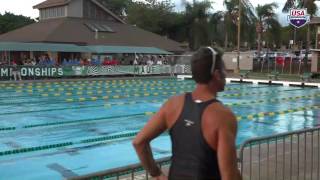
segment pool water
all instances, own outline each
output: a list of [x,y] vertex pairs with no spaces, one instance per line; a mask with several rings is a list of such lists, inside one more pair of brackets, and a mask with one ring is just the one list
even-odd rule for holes
[[[64,179],[74,176],[81,175],[137,163],[138,159],[131,144],[132,139],[148,120],[170,96],[193,90],[195,86],[194,82],[190,80],[180,81],[176,79],[125,79],[121,80],[87,80],[16,84],[0,84],[0,179],[10,180],[47,179]],[[219,94],[219,100],[232,109],[238,118],[238,133],[237,142],[238,146],[246,140],[250,138],[318,126],[320,125],[320,90],[315,88],[288,87],[263,85],[241,84],[232,83],[227,85],[225,92]],[[165,133],[151,143],[155,158],[169,157],[171,145],[168,135]]]

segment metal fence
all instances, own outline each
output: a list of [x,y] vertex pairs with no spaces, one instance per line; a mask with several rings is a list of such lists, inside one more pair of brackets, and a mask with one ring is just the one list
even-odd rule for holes
[[242,144],[239,154],[241,169],[241,173],[244,180],[278,180],[276,179],[285,180],[319,180],[320,178],[319,174],[320,164],[320,151],[319,147],[320,141],[320,127],[296,131],[270,136],[251,139]]
[[[304,71],[305,73],[304,65],[304,61],[295,60],[289,59],[284,59],[286,60],[282,63],[284,64],[278,64],[275,59],[271,59],[267,61],[265,60],[254,60],[253,63],[253,72],[265,73],[269,73],[275,71],[284,74],[302,74]],[[307,72],[310,72],[311,70],[311,61],[308,61],[307,68],[306,67]]]
[[[82,176],[73,177],[68,179],[69,180],[132,180],[136,179],[137,180],[146,180],[150,179],[151,180],[151,176],[145,171],[141,165],[142,164],[134,164],[132,165],[131,165],[119,168],[113,169],[108,170],[95,173],[89,174]],[[163,158],[156,161],[158,165],[164,172],[168,171],[171,157],[165,157],[167,158]]]
[[[239,168],[240,168],[243,180],[314,180],[320,180],[320,127],[316,128],[313,128],[274,135],[270,136],[255,138],[248,140],[241,145],[239,152]],[[143,169],[142,164],[135,164],[129,166],[103,171],[82,176],[74,177],[67,180],[83,180],[92,179],[96,180],[100,179],[115,180],[147,180],[152,178]],[[157,161],[158,165],[166,172],[168,171],[170,163],[170,156]]]

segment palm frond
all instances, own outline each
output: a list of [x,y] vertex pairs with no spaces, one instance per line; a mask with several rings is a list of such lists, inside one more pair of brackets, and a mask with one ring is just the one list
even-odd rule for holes
[[295,0],[287,0],[282,10],[282,12],[289,12],[290,8],[293,8],[295,5]]

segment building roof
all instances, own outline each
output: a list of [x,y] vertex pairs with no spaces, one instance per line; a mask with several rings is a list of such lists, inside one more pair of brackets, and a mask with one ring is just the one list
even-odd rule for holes
[[141,54],[167,54],[165,55],[174,54],[169,52],[158,48],[152,47],[145,47],[127,46],[98,46],[92,45],[94,46],[85,46],[91,51],[89,52],[100,53],[125,53],[132,54],[136,53]]
[[72,0],[47,0],[34,6],[32,7],[35,9],[40,9],[52,7],[59,6],[61,6],[69,4],[69,2]]
[[63,52],[92,52],[85,46],[79,46],[72,44],[65,44],[45,43],[29,43],[9,42],[0,42],[0,51],[44,51]]
[[126,24],[126,22],[119,17],[110,10],[103,5],[99,2],[96,0],[91,0],[92,2],[96,4],[96,5],[102,9],[107,13],[120,22],[124,24]]
[[81,52],[102,53],[129,53],[134,54],[132,53],[147,54],[172,54],[172,53],[157,48],[151,47],[143,47],[121,46],[94,46],[96,45],[90,46],[81,46],[73,44],[68,44],[46,43],[30,43],[10,42],[0,42],[0,51],[42,51],[47,52],[45,51],[62,52]]
[[[35,9],[41,9],[53,7],[60,6],[68,5],[72,0],[47,0],[43,2],[32,7]],[[92,2],[103,10],[108,14],[120,22],[125,24],[126,22],[121,19],[121,18],[116,15],[102,4],[96,0],[91,0],[91,2]]]
[[[85,45],[93,45],[116,46],[128,46],[149,47],[153,47],[172,52],[182,52],[181,44],[174,41],[131,25],[114,22],[90,20],[79,18],[58,18],[56,19],[50,19],[41,21],[4,34],[0,36],[0,42],[28,42],[51,43],[65,43]],[[113,32],[96,32],[89,28],[86,24],[102,24],[105,26],[110,28]]]

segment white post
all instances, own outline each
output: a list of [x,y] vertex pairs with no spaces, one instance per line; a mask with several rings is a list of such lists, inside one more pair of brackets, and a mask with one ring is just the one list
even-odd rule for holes
[[261,67],[261,74],[263,71],[264,59],[263,61],[262,59],[261,64],[262,64]]
[[99,30],[95,29],[95,39],[98,39],[98,31]]
[[290,55],[290,71],[289,69],[291,75],[292,73],[292,55]]
[[303,60],[299,59],[299,67],[298,74],[300,74],[301,69],[301,65],[302,61]]
[[274,72],[278,71],[277,70],[277,66],[276,57],[275,55],[274,61],[275,65],[274,66]]

